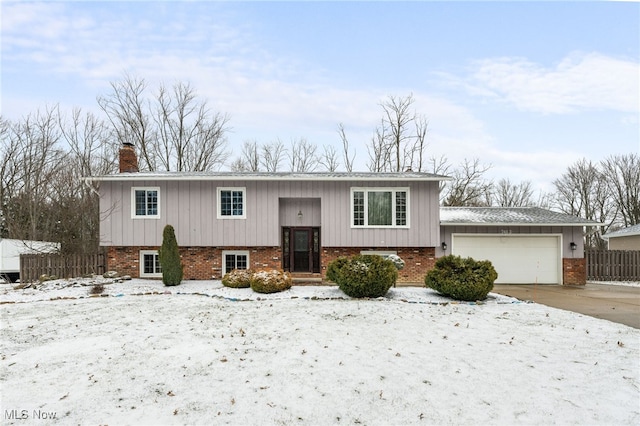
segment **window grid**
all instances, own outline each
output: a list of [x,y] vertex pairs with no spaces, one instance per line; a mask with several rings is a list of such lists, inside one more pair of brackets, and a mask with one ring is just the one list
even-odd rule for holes
[[156,188],[133,188],[133,213],[134,217],[159,217],[159,190]]
[[157,277],[162,274],[162,270],[159,259],[159,255],[157,251],[140,251],[140,260],[141,268],[140,272],[141,276],[145,277]]
[[396,200],[395,204],[396,210],[396,226],[406,226],[407,222],[407,193],[404,191],[398,191],[394,194],[396,195]]
[[360,188],[352,190],[352,201],[353,227],[404,227],[408,226],[408,208],[409,196],[407,188]]
[[227,217],[244,217],[244,190],[222,189],[224,190],[220,190],[220,216]]
[[355,191],[353,195],[353,220],[355,221],[352,223],[356,226],[364,226],[364,216],[365,212],[364,205],[364,192],[360,191]]
[[224,267],[224,274],[228,273],[235,269],[241,269],[246,270],[249,266],[249,257],[247,253],[237,252],[239,253],[230,253],[226,252],[228,253],[223,253]]

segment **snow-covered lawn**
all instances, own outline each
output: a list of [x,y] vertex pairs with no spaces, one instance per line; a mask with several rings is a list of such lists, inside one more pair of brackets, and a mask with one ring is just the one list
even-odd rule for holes
[[169,289],[158,282],[137,280],[104,285],[106,297],[89,298],[87,280],[47,282],[38,289],[14,290],[5,284],[0,291],[2,319],[1,341],[2,424],[188,424],[279,425],[504,424],[640,424],[640,330],[618,324],[494,294],[483,304],[454,303],[425,288],[393,288],[385,299],[351,300],[334,287],[299,287],[274,295],[257,295],[249,289],[226,289],[218,281],[190,282]]

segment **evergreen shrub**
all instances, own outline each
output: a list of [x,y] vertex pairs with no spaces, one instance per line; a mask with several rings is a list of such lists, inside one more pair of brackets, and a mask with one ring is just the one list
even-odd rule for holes
[[346,257],[340,257],[335,260],[329,263],[327,266],[326,276],[327,280],[337,283],[337,275],[340,268],[342,268],[345,264],[349,263],[349,259]]
[[336,282],[341,290],[350,297],[359,298],[369,297],[374,298],[384,296],[395,283],[397,279],[398,275],[397,269],[393,262],[378,255],[357,255],[345,260],[338,259],[331,263],[340,262],[333,266],[336,272],[332,272]]
[[167,286],[172,286],[179,285],[183,278],[183,268],[174,229],[171,225],[166,225],[163,231],[163,240],[162,245],[159,251],[159,258],[162,271],[162,277],[163,283]]
[[253,271],[249,269],[235,269],[227,273],[226,273],[222,279],[222,284],[227,287],[234,288],[250,288],[250,282]]
[[426,287],[431,288],[439,293],[457,300],[468,301],[472,301],[485,300],[488,294],[493,288],[494,281],[497,279],[498,275],[490,261],[478,261],[471,258],[463,258],[453,255],[448,255],[442,257],[436,261],[434,269],[430,270],[425,277],[425,283]]
[[250,282],[250,286],[253,291],[260,293],[274,293],[284,291],[290,289],[292,285],[292,279],[290,274],[281,270],[275,269],[269,269],[265,270],[260,270],[256,271],[251,275]]

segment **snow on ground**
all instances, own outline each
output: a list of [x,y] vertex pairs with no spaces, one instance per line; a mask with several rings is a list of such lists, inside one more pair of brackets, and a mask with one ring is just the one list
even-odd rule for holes
[[2,324],[0,339],[2,424],[46,424],[207,424],[258,425],[521,424],[640,424],[640,331],[626,326],[494,294],[483,304],[454,303],[425,288],[393,288],[385,299],[352,300],[334,287],[294,287],[288,292],[261,296],[248,289],[226,289],[218,281],[186,282],[177,287],[165,287],[158,281],[135,280],[104,285],[106,297],[88,297],[90,280],[58,280],[33,289],[14,290],[8,285],[0,289]]
[[640,287],[640,282],[632,281],[589,281],[588,284],[610,285],[622,286],[639,287]]

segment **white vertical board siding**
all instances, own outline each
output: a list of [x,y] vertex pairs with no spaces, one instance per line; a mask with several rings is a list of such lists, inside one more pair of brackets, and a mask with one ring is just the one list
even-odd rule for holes
[[[439,221],[438,182],[380,182],[360,181],[356,182],[334,181],[200,181],[178,180],[174,181],[117,182],[101,181],[101,210],[104,214],[101,226],[101,244],[119,246],[159,246],[162,241],[162,230],[167,223],[174,226],[179,246],[279,246],[282,225],[298,226],[297,212],[303,209],[303,219],[300,226],[320,226],[322,230],[322,245],[326,247],[431,247],[439,245]],[[351,187],[410,187],[409,228],[352,228]],[[160,188],[160,219],[132,219],[131,214],[131,187],[153,186]],[[217,219],[217,187],[245,187],[246,219]],[[281,212],[281,206],[286,206],[287,212]],[[299,210],[287,211],[293,206]]]

